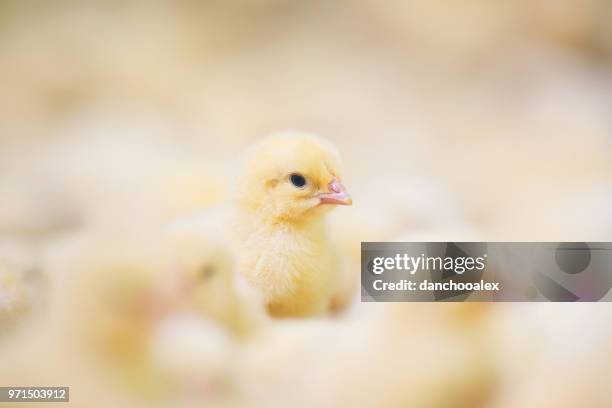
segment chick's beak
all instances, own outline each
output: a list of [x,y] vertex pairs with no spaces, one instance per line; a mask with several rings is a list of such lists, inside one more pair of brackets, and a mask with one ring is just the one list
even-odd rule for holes
[[352,205],[352,199],[348,193],[343,185],[337,180],[333,179],[329,184],[329,192],[319,194],[321,204],[348,205]]

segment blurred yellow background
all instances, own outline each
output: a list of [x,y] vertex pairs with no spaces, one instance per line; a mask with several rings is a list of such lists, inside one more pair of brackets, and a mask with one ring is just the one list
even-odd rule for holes
[[387,1],[293,2],[280,0],[180,2],[45,2],[4,0],[1,5],[0,76],[1,203],[0,230],[9,234],[16,229],[38,230],[54,216],[59,218],[90,204],[57,192],[80,176],[84,182],[105,179],[110,190],[158,176],[154,171],[165,164],[175,173],[168,176],[186,191],[192,172],[225,172],[241,149],[272,131],[285,128],[308,129],[333,140],[341,151],[356,198],[387,182],[416,196],[410,183],[424,178],[443,189],[487,239],[606,239],[610,225],[611,99],[610,58],[612,51],[610,2],[590,0],[504,2],[474,1]]
[[[222,203],[231,187],[231,177],[243,149],[278,129],[304,129],[325,136],[336,145],[344,160],[347,187],[353,196],[354,208],[334,212],[334,225],[351,226],[342,242],[356,257],[361,240],[610,241],[612,228],[612,2],[606,0],[464,1],[371,0],[311,1],[266,0],[152,1],[67,1],[1,0],[0,5],[0,331],[12,313],[34,307],[54,278],[46,258],[73,237],[104,229],[145,229]],[[562,305],[500,307],[492,310],[497,329],[478,327],[479,338],[500,335],[505,339],[530,328],[545,350],[557,335],[564,335],[558,354],[506,345],[504,357],[543,355],[537,373],[543,380],[525,381],[515,368],[500,369],[518,391],[485,384],[485,368],[465,375],[475,388],[449,382],[469,394],[496,396],[482,401],[465,397],[466,406],[609,406],[610,391],[595,382],[612,368],[600,361],[612,361],[610,310],[598,304],[575,309]],[[300,338],[307,350],[274,367],[302,363],[309,350],[329,341],[340,351],[350,344],[352,319],[345,316],[337,328],[316,328],[328,337],[312,341],[312,333]],[[455,328],[442,317],[428,329],[423,325],[421,346],[437,336],[440,348],[457,347],[466,355],[447,357],[459,367],[473,366],[470,348],[455,344]],[[432,381],[409,392],[423,399],[382,401],[403,406],[460,406],[434,398],[436,380],[443,384],[450,375],[441,361],[424,376]],[[285,406],[286,384],[270,374],[269,383],[254,388],[271,392],[253,404]],[[592,354],[567,357],[573,341],[584,342],[593,337]],[[294,386],[325,398],[337,391],[322,384]],[[574,386],[553,374],[568,369],[589,380]],[[213,335],[216,355],[235,361],[222,336]],[[373,402],[358,392],[334,402],[368,406]],[[559,399],[543,400],[542,386],[562,388]],[[356,355],[348,353],[336,362],[359,371]],[[405,377],[407,372],[375,366],[373,372]],[[297,328],[277,336],[290,342],[305,329]],[[274,357],[259,355],[249,363],[267,365]],[[219,404],[242,405],[238,392]],[[223,371],[223,375],[243,385],[251,380]],[[340,370],[326,376],[347,381],[346,374]],[[358,385],[371,379],[363,373],[352,380]],[[355,307],[354,315],[369,314],[368,307]],[[0,386],[12,378],[0,370]],[[392,335],[386,347],[402,343]],[[251,366],[239,372],[266,372]],[[399,319],[411,310],[398,307]],[[212,366],[227,367],[221,357]],[[308,373],[322,373],[310,364]],[[430,366],[420,361],[418,371]]]

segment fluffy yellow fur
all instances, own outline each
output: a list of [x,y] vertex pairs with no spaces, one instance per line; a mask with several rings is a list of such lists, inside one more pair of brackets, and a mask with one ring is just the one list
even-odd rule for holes
[[[330,142],[313,135],[294,132],[287,132],[269,137],[255,146],[248,154],[237,184],[235,223],[238,245],[239,269],[249,284],[261,293],[269,314],[276,317],[309,316],[322,314],[328,311],[333,297],[339,286],[339,275],[328,241],[325,223],[325,215],[332,207],[323,198],[342,188],[343,198],[338,204],[350,204],[350,199],[341,185],[340,157]],[[294,175],[302,176],[306,184],[297,187],[291,180]]]

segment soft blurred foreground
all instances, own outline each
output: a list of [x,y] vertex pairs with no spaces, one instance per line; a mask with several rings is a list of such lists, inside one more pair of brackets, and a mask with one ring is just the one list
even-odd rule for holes
[[166,227],[176,221],[225,203],[233,188],[233,173],[243,150],[272,131],[287,128],[307,129],[330,139],[341,153],[354,207],[334,210],[329,223],[346,273],[358,277],[360,241],[611,241],[612,225],[612,4],[607,0],[525,1],[387,1],[359,0],[292,2],[286,0],[45,2],[3,0],[0,9],[0,385],[70,385],[72,406],[209,406],[612,407],[612,308],[606,304],[360,304],[357,289],[347,310],[328,318],[271,321],[237,283],[230,249],[214,228]]

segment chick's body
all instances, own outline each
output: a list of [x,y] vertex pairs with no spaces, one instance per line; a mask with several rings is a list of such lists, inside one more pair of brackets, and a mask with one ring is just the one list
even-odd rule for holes
[[339,156],[330,143],[313,135],[291,132],[270,137],[254,147],[247,159],[244,172],[239,180],[235,219],[238,245],[239,269],[249,284],[260,292],[270,315],[277,317],[306,316],[322,314],[328,311],[333,298],[339,287],[339,275],[333,252],[328,242],[325,220],[325,213],[335,204],[350,204],[351,200],[341,183]]
[[[33,341],[32,351],[43,354],[51,350],[57,361],[61,360],[63,384],[83,380],[93,389],[90,393],[82,393],[80,398],[108,389],[123,397],[153,404],[153,400],[168,401],[190,397],[223,399],[230,386],[228,356],[234,346],[233,340],[249,333],[256,324],[251,318],[254,311],[241,301],[234,288],[234,269],[227,249],[211,230],[180,225],[160,228],[155,226],[137,233],[83,234],[48,247],[44,264],[52,277],[48,317],[35,327],[45,333],[44,341]],[[15,359],[0,368],[22,367],[29,384],[54,373],[46,366],[39,369],[28,361]],[[109,406],[114,404],[100,403],[93,406]]]
[[241,268],[248,282],[262,293],[269,313],[274,316],[300,316],[321,314],[326,312],[330,304],[331,298],[338,286],[338,281],[334,263],[328,247],[325,229],[322,222],[318,222],[314,225],[298,226],[284,226],[272,225],[255,231],[249,238],[243,257]]

